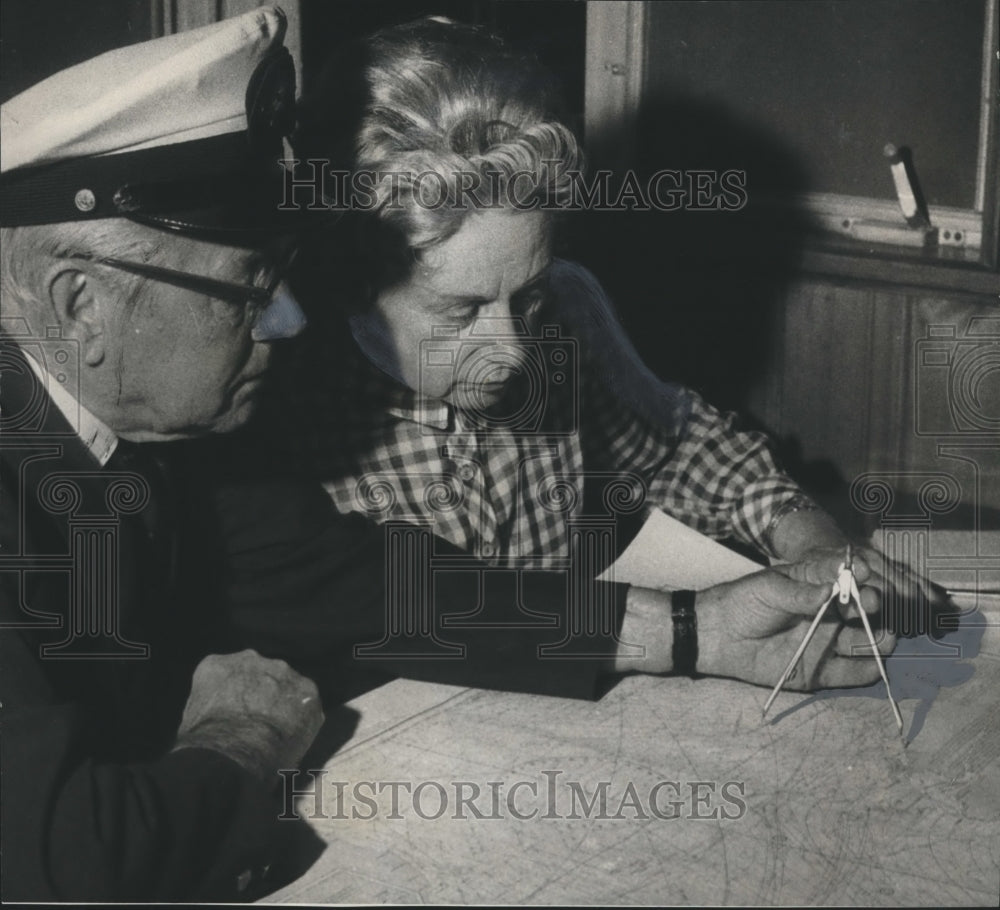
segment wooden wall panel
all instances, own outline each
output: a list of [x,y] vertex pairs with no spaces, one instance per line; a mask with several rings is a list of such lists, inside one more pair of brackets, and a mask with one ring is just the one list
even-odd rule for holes
[[[815,279],[794,283],[784,300],[772,368],[752,394],[751,413],[774,432],[793,456],[789,467],[827,503],[842,502],[850,484],[875,475],[895,491],[895,511],[921,508],[913,503],[939,489],[949,503],[957,494],[959,508],[946,507],[957,523],[974,510],[986,526],[1000,521],[1000,336],[979,335],[970,340],[969,329],[1000,331],[1000,307],[934,294],[916,294],[847,286]],[[976,366],[964,372],[955,368],[963,361]],[[937,524],[950,520],[941,512],[932,516]],[[884,516],[862,515],[868,525]],[[973,397],[970,375],[979,380]],[[924,352],[933,349],[930,362]],[[938,361],[951,358],[951,366]]]

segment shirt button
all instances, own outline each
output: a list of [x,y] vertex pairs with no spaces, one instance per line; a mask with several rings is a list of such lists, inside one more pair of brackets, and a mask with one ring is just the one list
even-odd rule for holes
[[470,481],[475,475],[475,468],[470,464],[466,463],[461,465],[459,469],[459,476],[464,481]]
[[252,871],[248,869],[239,874],[236,880],[236,887],[238,892],[243,893],[248,887],[252,879]]

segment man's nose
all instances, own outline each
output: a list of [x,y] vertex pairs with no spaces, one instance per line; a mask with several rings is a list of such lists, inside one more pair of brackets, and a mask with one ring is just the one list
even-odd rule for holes
[[258,317],[252,329],[251,335],[254,341],[265,342],[291,338],[301,333],[307,323],[306,317],[287,284],[281,281],[270,301]]

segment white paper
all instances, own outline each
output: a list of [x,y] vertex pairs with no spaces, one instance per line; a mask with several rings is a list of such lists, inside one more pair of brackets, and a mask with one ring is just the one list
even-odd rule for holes
[[636,537],[615,563],[599,576],[599,580],[626,583],[642,587],[673,590],[699,590],[736,579],[765,568],[661,512],[657,509],[651,515]]

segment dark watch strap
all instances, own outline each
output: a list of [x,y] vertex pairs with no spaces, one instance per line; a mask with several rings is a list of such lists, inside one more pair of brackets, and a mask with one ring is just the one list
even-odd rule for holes
[[674,673],[693,677],[697,676],[696,669],[698,654],[697,621],[695,610],[696,591],[678,590],[672,593],[673,644],[672,651]]

